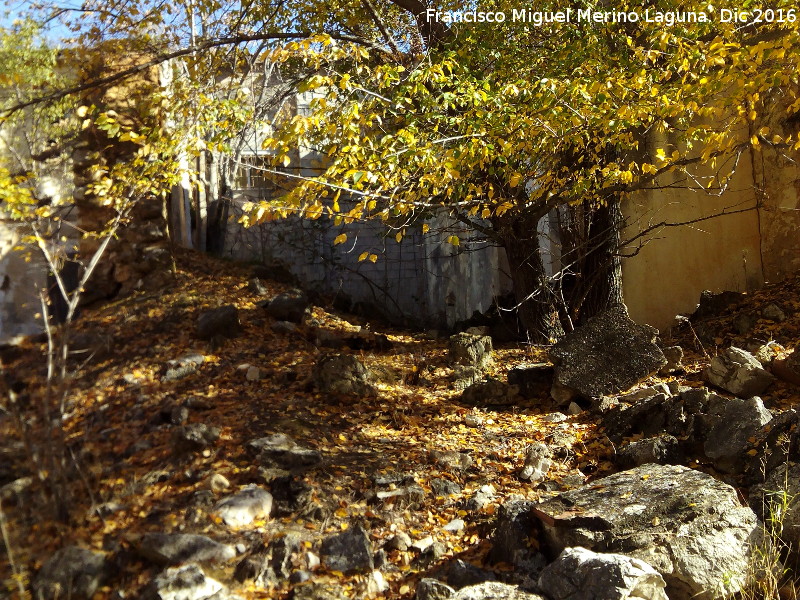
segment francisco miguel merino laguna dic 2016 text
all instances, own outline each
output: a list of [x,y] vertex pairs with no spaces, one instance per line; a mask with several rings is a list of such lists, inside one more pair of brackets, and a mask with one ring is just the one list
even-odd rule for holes
[[646,22],[663,24],[669,26],[677,24],[710,22],[714,17],[721,22],[753,23],[766,22],[796,22],[798,12],[794,9],[757,9],[749,11],[726,9],[719,9],[715,14],[702,11],[656,11],[648,9],[643,12],[631,11],[597,11],[590,9],[566,9],[558,11],[536,11],[526,8],[512,9],[510,15],[505,11],[481,11],[476,9],[464,11],[440,11],[433,9],[427,9],[425,15],[427,21],[446,23],[503,23],[507,21],[532,24],[536,26],[560,23],[623,23]]

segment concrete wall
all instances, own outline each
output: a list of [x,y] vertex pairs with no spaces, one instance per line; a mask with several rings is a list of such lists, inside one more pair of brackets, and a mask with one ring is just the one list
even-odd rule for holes
[[[631,239],[645,229],[660,223],[683,223],[728,212],[733,213],[686,225],[658,227],[644,237],[632,242],[624,251],[633,257],[623,260],[624,299],[634,320],[651,324],[663,331],[674,324],[675,315],[693,312],[702,290],[720,291],[725,290],[746,291],[758,288],[763,282],[760,244],[759,217],[752,185],[752,171],[748,160],[743,160],[727,193],[717,196],[689,190],[664,188],[640,193],[623,204],[623,210],[628,226],[623,235],[623,240]],[[661,185],[675,183],[676,178],[671,175],[672,181],[662,178]]]
[[[245,230],[237,221],[247,190],[243,190],[233,206],[234,217],[229,221],[224,254],[235,259],[284,264],[309,288],[330,294],[342,293],[352,300],[382,309],[393,319],[410,325],[451,326],[457,321],[469,318],[475,310],[486,311],[496,295],[504,293],[510,286],[502,268],[502,253],[480,241],[445,218],[431,223],[431,232],[424,236],[420,232],[409,234],[398,244],[392,236],[386,237],[384,224],[377,222],[365,222],[360,227],[356,235],[350,228],[348,242],[334,246],[332,241],[343,230],[324,217],[317,220],[290,219],[265,223]],[[358,256],[365,250],[379,255],[376,262],[358,261]],[[462,238],[458,249],[444,241],[453,232]]]
[[[625,253],[634,255],[623,262],[624,299],[634,320],[649,323],[663,331],[675,324],[674,315],[692,313],[702,291],[753,291],[767,282],[776,282],[800,271],[800,170],[796,163],[775,150],[762,146],[759,150],[743,152],[726,193],[714,195],[679,188],[680,183],[674,174],[659,180],[660,189],[638,193],[622,206],[628,225],[623,237],[630,239],[645,229],[660,223],[680,223],[726,213],[722,216],[677,227],[659,227],[627,248]],[[709,169],[697,169],[694,174],[702,176],[710,173]],[[659,141],[651,140],[652,151]]]
[[17,226],[0,220],[0,344],[9,342],[16,337],[42,332],[42,321],[35,316],[41,312],[39,292],[45,284],[47,271],[36,251],[30,253],[32,261],[25,261],[25,253],[13,250],[20,240],[20,233]]
[[[753,291],[768,281],[778,281],[800,270],[800,209],[800,170],[787,159],[777,160],[766,153],[744,153],[726,194],[714,195],[680,188],[680,181],[673,174],[659,181],[661,188],[636,194],[622,205],[627,224],[622,240],[631,240],[624,252],[631,256],[623,261],[624,296],[632,318],[665,331],[675,323],[675,315],[692,313],[703,290]],[[280,261],[289,266],[302,282],[324,292],[346,291],[353,300],[370,302],[383,307],[394,316],[408,315],[408,321],[435,326],[453,324],[489,307],[494,297],[510,290],[504,251],[485,245],[446,219],[431,225],[442,233],[409,236],[399,245],[391,238],[385,238],[381,223],[364,223],[359,231],[357,247],[349,253],[350,243],[335,247],[331,243],[340,230],[324,220],[272,222],[246,231],[233,220],[228,226],[226,255],[245,260]],[[379,255],[378,263],[358,263],[356,257],[366,249]],[[443,240],[454,232],[463,239],[458,250]],[[655,225],[654,229],[642,237],[636,236]],[[551,236],[543,227],[542,236]],[[557,261],[557,248],[551,249]]]

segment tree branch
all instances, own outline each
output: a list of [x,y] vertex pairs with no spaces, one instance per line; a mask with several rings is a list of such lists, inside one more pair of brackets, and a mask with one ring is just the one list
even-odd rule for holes
[[[12,105],[0,112],[0,119],[6,119],[14,113],[27,107],[59,100],[73,94],[100,87],[123,80],[170,60],[213,48],[256,41],[303,39],[313,36],[312,32],[296,32],[282,33],[278,32],[261,34],[234,36],[206,40],[192,46],[169,52],[160,54],[149,60],[113,74]],[[366,39],[355,36],[331,34],[331,38],[343,41],[364,45],[386,54],[387,50]]]

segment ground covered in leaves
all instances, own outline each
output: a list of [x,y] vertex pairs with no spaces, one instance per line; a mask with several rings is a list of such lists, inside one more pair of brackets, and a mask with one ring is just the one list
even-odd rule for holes
[[[78,333],[106,336],[108,348],[92,357],[75,356],[73,390],[66,408],[65,430],[79,470],[68,524],[48,513],[36,484],[4,498],[3,513],[15,565],[27,580],[55,550],[70,543],[108,553],[118,566],[114,579],[98,593],[97,599],[134,597],[159,570],[133,552],[140,536],[148,532],[202,533],[233,544],[300,532],[308,551],[316,552],[323,537],[362,524],[376,548],[400,531],[417,541],[430,537],[444,545],[446,553],[429,565],[418,561],[414,550],[389,550],[382,570],[390,588],[382,596],[393,598],[412,597],[416,581],[458,558],[482,567],[495,512],[510,497],[538,500],[561,488],[614,472],[614,448],[590,410],[559,420],[551,415],[559,410],[548,397],[521,399],[513,406],[494,409],[465,407],[452,384],[453,370],[447,359],[447,340],[424,332],[400,331],[314,305],[315,327],[343,333],[361,328],[388,335],[392,349],[355,352],[378,377],[378,396],[361,398],[319,394],[312,384],[312,368],[323,352],[307,324],[290,333],[275,333],[271,320],[257,303],[289,288],[267,280],[265,296],[248,288],[250,268],[190,253],[180,254],[172,285],[155,293],[144,292],[86,312],[77,324]],[[249,484],[267,485],[247,448],[247,441],[280,432],[323,454],[324,464],[303,475],[312,492],[309,509],[255,523],[245,531],[233,531],[194,501],[200,492],[218,499]],[[794,280],[759,291],[704,323],[666,333],[687,351],[685,374],[667,377],[688,385],[703,385],[700,372],[719,348],[755,340],[779,342],[774,351],[780,355],[800,345],[800,281]],[[3,365],[33,407],[46,373],[43,344],[30,342]],[[234,303],[239,309],[243,332],[237,338],[201,342],[196,336],[197,317],[203,310]],[[174,444],[176,406],[188,407],[188,421],[220,427],[220,439],[200,453],[177,453]],[[34,474],[13,420],[0,414],[0,469],[16,478]],[[562,449],[544,484],[533,486],[517,478],[528,444],[542,441]],[[519,363],[546,360],[544,349],[513,343],[495,349],[490,375],[504,380],[508,369]],[[231,591],[247,599],[286,597],[294,585],[286,581],[271,589],[232,581],[235,560],[209,573],[230,585]],[[424,499],[374,498],[376,477],[399,474],[412,476],[425,492]],[[313,578],[338,583],[349,597],[369,597],[367,575],[346,575],[318,567]],[[207,356],[197,373],[176,381],[163,381],[166,362],[190,353]],[[767,408],[780,410],[797,403],[798,389],[780,380],[763,396]],[[0,580],[13,596],[16,590],[7,553],[0,554]],[[497,491],[487,506],[472,509],[468,500],[485,484]],[[780,324],[760,317],[762,306],[777,303],[789,317]],[[431,484],[446,479],[458,485],[454,495],[437,496]],[[743,313],[755,315],[746,334],[738,334],[734,321]],[[436,452],[452,450],[470,458],[466,461],[437,461]],[[248,366],[258,367],[259,379],[248,379]],[[464,520],[464,529],[444,526],[456,519]],[[492,567],[503,578],[503,565]]]

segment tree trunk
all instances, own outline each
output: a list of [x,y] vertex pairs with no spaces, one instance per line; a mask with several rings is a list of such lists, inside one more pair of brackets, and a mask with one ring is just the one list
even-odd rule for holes
[[619,199],[615,198],[604,205],[594,208],[588,215],[589,222],[586,253],[584,264],[585,297],[580,307],[580,322],[619,304],[624,304],[622,288],[622,272],[619,254],[620,234],[623,220]]
[[572,323],[581,324],[591,317],[613,306],[623,303],[621,262],[619,256],[620,233],[622,225],[622,217],[619,200],[615,199],[606,205],[599,206],[590,202],[570,208],[561,215],[559,230],[562,246],[562,268],[567,271],[562,279],[567,312]]
[[502,245],[506,251],[516,300],[518,304],[518,315],[529,336],[530,341],[536,343],[550,343],[562,336],[564,332],[559,319],[557,296],[551,282],[548,278],[543,263],[537,227],[540,215],[531,214],[508,219],[500,228]]

